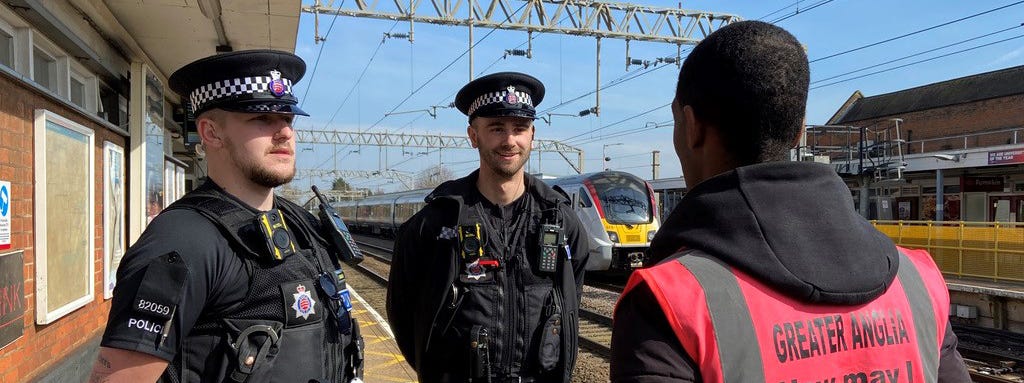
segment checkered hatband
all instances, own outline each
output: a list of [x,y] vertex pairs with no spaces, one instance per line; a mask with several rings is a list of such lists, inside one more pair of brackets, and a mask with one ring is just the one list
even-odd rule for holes
[[[256,76],[223,80],[201,86],[193,91],[189,96],[193,110],[199,110],[209,103],[223,98],[236,96],[246,94],[258,94],[262,93],[270,96],[274,96],[270,87],[274,78],[270,76]],[[285,90],[283,95],[292,95],[292,83],[289,79],[281,78],[285,86]]]
[[518,103],[533,106],[532,99],[529,93],[518,91],[511,92],[514,97],[510,97],[510,90],[503,90],[501,91],[486,93],[475,100],[468,108],[468,115],[473,115],[475,111],[484,106],[504,102],[508,102],[511,100],[518,101]]

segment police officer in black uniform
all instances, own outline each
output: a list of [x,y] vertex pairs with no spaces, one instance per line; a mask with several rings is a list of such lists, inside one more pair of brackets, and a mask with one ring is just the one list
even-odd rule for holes
[[395,244],[387,301],[389,319],[401,352],[417,372],[421,382],[570,382],[577,351],[577,313],[588,251],[585,232],[564,195],[523,171],[534,137],[535,106],[541,102],[545,88],[536,78],[520,73],[505,72],[489,75],[470,82],[457,93],[455,105],[469,117],[468,136],[473,146],[479,149],[481,167],[466,177],[441,184],[426,198],[427,206],[402,225]]
[[294,115],[308,115],[299,108],[291,87],[304,75],[305,62],[289,52],[257,50],[223,54],[200,59],[176,71],[168,82],[194,111],[196,127],[205,150],[210,180],[157,215],[120,263],[109,319],[92,377],[92,381],[164,382],[351,382],[360,380],[362,351],[358,325],[352,318],[337,246],[331,245],[320,221],[294,203],[274,195],[273,188],[289,182],[295,175]]

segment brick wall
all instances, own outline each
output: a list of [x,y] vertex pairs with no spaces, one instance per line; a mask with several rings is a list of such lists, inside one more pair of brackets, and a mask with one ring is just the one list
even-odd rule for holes
[[[103,144],[107,140],[126,148],[126,139],[28,86],[5,75],[0,75],[0,180],[11,181],[12,190],[12,251],[24,250],[24,299],[23,336],[0,350],[0,383],[25,382],[45,372],[96,335],[100,334],[106,322],[109,305],[103,298],[103,192]],[[94,301],[48,325],[36,325],[35,264],[33,183],[34,179],[34,113],[35,109],[47,109],[95,131],[94,164],[95,201],[93,287]]]
[[[1010,96],[895,115],[866,120],[845,122],[841,124],[857,127],[867,127],[872,130],[880,130],[894,126],[890,118],[901,118],[900,129],[901,138],[908,141],[917,141],[935,138],[957,136],[972,133],[988,132],[1016,128],[1023,129],[1017,133],[1017,143],[1024,143],[1024,112],[1024,94]],[[960,149],[966,147],[979,147],[1012,144],[1014,139],[1012,131],[974,136],[967,138],[966,143],[963,137],[926,141],[922,147],[921,143],[912,143],[906,147],[909,153],[917,153]],[[809,137],[808,145],[846,145],[847,136],[836,134]],[[859,135],[854,133],[850,138],[855,148]],[[875,138],[869,134],[867,140]]]

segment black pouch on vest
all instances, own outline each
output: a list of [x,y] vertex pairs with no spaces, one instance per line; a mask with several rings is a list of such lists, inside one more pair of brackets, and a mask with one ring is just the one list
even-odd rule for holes
[[359,324],[357,319],[351,318],[352,336],[350,342],[346,345],[344,354],[349,360],[345,369],[345,375],[348,382],[356,378],[362,379],[364,375],[364,354],[365,344],[360,329]]
[[554,292],[549,297],[551,302],[546,308],[546,318],[542,325],[542,331],[540,335],[540,339],[538,357],[538,364],[542,371],[550,371],[556,367],[560,358],[561,350],[561,343],[562,323],[561,308],[555,295],[558,292]]
[[487,328],[480,325],[474,325],[471,330],[470,337],[471,359],[470,364],[470,377],[475,379],[489,377],[490,375],[489,344],[489,336]]
[[267,374],[272,368],[279,349],[280,336],[285,324],[276,321],[256,320],[240,320],[224,319],[224,323],[228,331],[227,343],[228,342],[231,366],[230,379],[235,382],[248,382],[250,377],[258,377]]

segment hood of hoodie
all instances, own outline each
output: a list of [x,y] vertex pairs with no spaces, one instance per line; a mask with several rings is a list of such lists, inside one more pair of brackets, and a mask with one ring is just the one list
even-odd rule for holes
[[850,305],[865,303],[881,295],[893,281],[898,269],[898,251],[890,239],[878,231],[855,211],[849,189],[831,167],[821,164],[802,162],[772,162],[741,167],[708,179],[692,188],[666,219],[651,244],[650,253],[655,260],[661,260],[684,248],[701,250],[748,274],[783,294],[807,303]]

